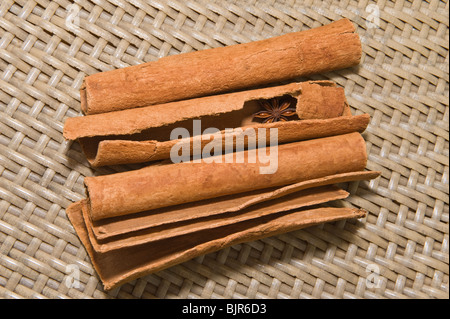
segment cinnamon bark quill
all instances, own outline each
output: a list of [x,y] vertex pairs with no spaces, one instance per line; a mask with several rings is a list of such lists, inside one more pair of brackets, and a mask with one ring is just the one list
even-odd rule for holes
[[276,172],[272,174],[261,174],[261,168],[266,167],[272,163],[263,163],[257,152],[244,151],[244,163],[228,162],[223,154],[218,162],[190,162],[157,166],[153,165],[137,170],[95,177],[86,177],[85,181],[89,202],[90,217],[92,221],[171,206],[271,187],[277,187],[336,174],[363,171],[367,162],[365,142],[360,133],[348,134],[285,144],[271,148],[270,151],[277,152],[277,163]]
[[186,261],[201,255],[209,253],[237,244],[300,229],[306,227],[326,222],[332,222],[344,219],[361,218],[367,215],[365,211],[352,208],[334,208],[328,207],[300,209],[290,213],[271,214],[267,216],[217,228],[204,230],[158,241],[103,253],[96,251],[92,246],[82,214],[82,209],[86,204],[84,200],[70,205],[66,212],[80,239],[85,247],[104,286],[105,290],[110,290],[138,278],[164,269]]
[[[195,154],[194,144],[198,142],[202,146],[197,150],[201,151],[210,140],[201,134],[202,129],[196,133],[192,120],[201,119],[202,128],[214,127],[221,130],[220,139],[225,140],[225,129],[242,128],[242,136],[254,129],[257,138],[258,128],[278,128],[278,144],[308,139],[364,131],[369,121],[369,115],[351,116],[346,100],[343,88],[330,81],[309,81],[259,89],[217,95],[101,114],[67,118],[64,128],[64,138],[72,140],[78,140],[90,164],[95,167],[111,165],[137,163],[168,159],[172,148],[180,139],[171,139],[171,130],[180,127],[187,128],[191,136],[188,141],[191,154]],[[257,123],[254,114],[261,113],[260,103],[279,99],[289,104],[290,116],[288,122],[264,123]],[[247,147],[246,140],[243,147]]]
[[304,31],[291,33],[259,41],[169,56],[158,60],[138,65],[91,75],[86,77],[80,91],[81,107],[84,114],[94,114],[158,104],[250,88],[289,80],[314,74],[350,67],[358,64],[362,53],[360,40],[352,23],[347,19],[342,19],[324,26]]

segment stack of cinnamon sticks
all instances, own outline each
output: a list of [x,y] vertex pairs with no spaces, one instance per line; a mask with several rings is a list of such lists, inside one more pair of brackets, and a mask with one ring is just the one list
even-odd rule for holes
[[88,252],[104,286],[108,290],[139,277],[230,245],[277,234],[324,222],[363,217],[366,213],[359,209],[327,207],[324,203],[345,198],[350,194],[334,185],[345,182],[377,178],[379,172],[366,171],[367,156],[365,142],[361,135],[369,123],[369,114],[352,116],[343,89],[330,81],[289,82],[304,76],[358,65],[361,55],[361,44],[351,22],[345,19],[322,27],[255,42],[166,57],[154,62],[87,76],[81,90],[81,107],[85,115],[67,119],[64,129],[65,139],[78,140],[92,167],[134,163],[146,163],[145,168],[114,174],[85,178],[86,199],[71,205],[66,211],[77,233]]

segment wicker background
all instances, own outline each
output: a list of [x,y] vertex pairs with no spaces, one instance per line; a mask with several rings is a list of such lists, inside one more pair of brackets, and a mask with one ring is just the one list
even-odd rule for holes
[[[233,298],[449,298],[449,165],[449,72],[449,18],[447,1],[253,1],[78,0],[76,6],[65,0],[50,1],[46,0],[1,0],[0,8],[0,298],[174,298],[178,297]],[[104,292],[88,257],[65,214],[65,208],[72,202],[84,197],[83,177],[93,174],[76,143],[69,143],[62,138],[64,118],[80,115],[79,88],[85,75],[153,60],[171,54],[252,41],[323,25],[346,16],[356,24],[363,43],[362,65],[352,69],[320,75],[313,79],[330,79],[345,87],[348,100],[355,114],[366,112],[373,117],[365,135],[369,153],[368,169],[382,171],[382,177],[374,181],[349,184],[351,197],[340,204],[361,207],[370,212],[365,220],[331,223],[224,249],[129,283],[108,293]],[[112,167],[100,172],[118,171],[129,168]],[[79,286],[69,280],[79,274]]]

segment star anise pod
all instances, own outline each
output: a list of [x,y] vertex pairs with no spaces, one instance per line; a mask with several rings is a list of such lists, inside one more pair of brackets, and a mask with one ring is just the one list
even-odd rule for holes
[[271,123],[279,121],[289,121],[288,117],[296,116],[296,109],[291,107],[291,102],[287,101],[282,101],[278,98],[274,98],[269,100],[260,100],[259,104],[265,109],[254,114],[254,117],[258,118],[263,119],[263,123]]

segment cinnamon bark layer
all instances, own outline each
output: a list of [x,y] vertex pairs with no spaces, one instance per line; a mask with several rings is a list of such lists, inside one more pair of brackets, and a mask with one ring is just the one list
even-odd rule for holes
[[82,111],[86,114],[95,114],[170,102],[237,90],[279,82],[323,72],[350,67],[359,63],[361,56],[361,43],[353,25],[348,19],[343,19],[321,27],[254,42],[164,57],[159,60],[125,68],[99,73],[86,77],[80,91]]
[[[229,213],[217,215],[208,215],[201,218],[195,218],[181,222],[172,222],[168,224],[160,225],[155,225],[139,231],[129,231],[124,234],[103,239],[96,237],[90,224],[89,214],[87,205],[83,207],[83,215],[85,224],[88,230],[91,244],[96,251],[101,252],[106,252],[164,239],[171,238],[207,229],[217,228],[223,226],[257,218],[272,214],[304,207],[317,205],[336,200],[347,198],[349,193],[333,185],[329,185],[301,191],[270,200],[262,203],[256,203],[250,206],[246,209],[242,209],[233,213]],[[198,210],[202,209],[199,204]]]
[[[335,82],[325,81],[310,81],[260,89],[206,97],[102,114],[71,118],[67,119],[64,128],[64,137],[71,140],[78,139],[90,164],[95,167],[109,165],[137,163],[168,159],[172,147],[184,138],[170,139],[171,131],[176,128],[182,127],[187,129],[191,137],[184,142],[188,143],[192,156],[202,151],[212,138],[206,138],[201,133],[206,129],[212,127],[219,129],[219,136],[214,137],[216,142],[220,140],[225,150],[226,129],[241,129],[234,133],[233,143],[231,147],[235,148],[238,135],[247,136],[253,133],[257,140],[259,128],[278,128],[278,144],[308,139],[364,131],[369,122],[369,114],[352,117],[342,88],[336,86]],[[256,123],[252,115],[262,108],[257,101],[284,98],[290,98],[298,116],[298,120],[266,124]],[[201,119],[201,131],[196,133],[193,124],[193,119]],[[243,147],[247,147],[248,139],[243,139]],[[197,149],[193,147],[197,142],[201,146]]]
[[365,216],[365,211],[351,208],[322,208],[301,209],[293,212],[273,214],[217,228],[204,230],[158,241],[111,251],[104,253],[100,253],[94,250],[89,239],[88,230],[83,220],[82,209],[87,202],[84,200],[73,204],[67,208],[66,212],[80,239],[85,247],[98,274],[106,290],[110,290],[135,279],[180,263],[201,255],[216,251],[236,244],[259,239],[295,230],[317,224],[351,218],[360,218]]
[[341,173],[363,171],[367,161],[365,142],[359,132],[342,135],[291,143],[269,148],[264,151],[277,152],[276,161],[276,172],[272,174],[261,174],[261,167],[267,167],[271,163],[264,163],[258,152],[244,151],[244,163],[233,162],[229,163],[225,155],[220,157],[221,162],[203,163],[190,162],[157,166],[151,166],[138,170],[96,177],[86,177],[85,182],[89,199],[90,214],[93,221],[123,215],[170,206],[272,187],[281,186]]
[[[185,223],[197,219],[202,219],[214,216],[221,217],[226,215],[240,212],[254,205],[259,204],[305,190],[321,187],[334,184],[339,184],[353,181],[370,180],[379,176],[379,172],[371,171],[354,172],[338,174],[279,187],[254,191],[206,200],[142,212],[134,214],[121,216],[94,221],[90,219],[89,205],[85,209],[85,222],[88,228],[92,229],[92,233],[97,241],[109,240],[113,237],[146,230],[157,227],[170,227],[171,224],[178,223]],[[334,199],[328,198],[328,201]]]

